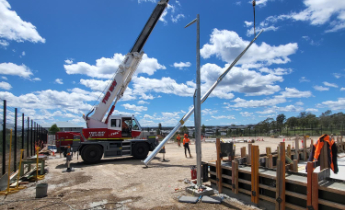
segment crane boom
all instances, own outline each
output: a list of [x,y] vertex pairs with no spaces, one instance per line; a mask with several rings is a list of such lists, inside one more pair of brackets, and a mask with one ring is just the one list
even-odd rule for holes
[[[141,32],[130,51],[119,66],[112,80],[105,93],[103,98],[97,106],[85,117],[86,123],[88,128],[96,128],[106,127],[107,122],[109,117],[112,113],[118,100],[122,97],[128,85],[142,58],[143,54],[142,50],[147,40],[159,19],[168,4],[169,0],[160,0],[156,6]],[[105,122],[102,121],[106,113],[109,109],[113,101],[114,101],[113,105],[109,112]],[[94,112],[90,117],[89,115],[93,112]]]

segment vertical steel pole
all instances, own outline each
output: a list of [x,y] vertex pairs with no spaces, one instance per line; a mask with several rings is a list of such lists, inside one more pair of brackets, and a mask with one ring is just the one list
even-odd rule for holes
[[15,108],[15,117],[14,132],[14,150],[13,148],[14,152],[14,171],[16,171],[16,167],[17,155],[17,108]]
[[24,113],[22,113],[22,144],[21,149],[24,149],[24,121],[25,117],[24,119]]
[[37,136],[36,138],[37,133],[36,122],[34,122],[34,140],[33,144],[34,150],[34,154],[35,156],[36,146],[35,148],[36,142],[37,138],[36,140]]
[[202,183],[201,178],[201,129],[200,131],[201,123],[201,99],[200,78],[200,17],[198,13],[197,16],[197,40],[196,44],[197,58],[196,57],[197,65],[197,70],[196,77],[197,75],[196,81],[197,85],[196,98],[196,106],[194,115],[195,114],[196,115],[195,119],[196,119],[195,125],[196,133],[196,142],[197,162],[197,187],[201,187]]
[[3,176],[6,172],[6,100],[4,100],[3,105],[3,137],[2,148],[3,146],[2,151],[2,174]]

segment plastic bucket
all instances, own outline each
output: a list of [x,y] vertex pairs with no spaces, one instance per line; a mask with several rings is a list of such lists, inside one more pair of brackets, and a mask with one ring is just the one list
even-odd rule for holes
[[40,198],[48,196],[47,195],[48,184],[46,183],[39,183],[41,184],[37,184],[36,189],[36,198]]

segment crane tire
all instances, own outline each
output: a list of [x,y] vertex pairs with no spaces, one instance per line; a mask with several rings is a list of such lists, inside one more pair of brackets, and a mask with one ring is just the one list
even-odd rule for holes
[[143,159],[147,157],[149,150],[148,144],[146,143],[137,143],[133,145],[132,156],[133,154],[134,158],[139,159]]
[[87,145],[82,149],[82,153],[81,156],[84,162],[88,164],[92,164],[96,163],[100,161],[103,155],[103,151],[101,146],[97,145]]

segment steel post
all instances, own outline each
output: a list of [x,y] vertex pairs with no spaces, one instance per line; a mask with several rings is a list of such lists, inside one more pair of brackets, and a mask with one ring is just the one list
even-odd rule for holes
[[2,150],[2,174],[3,176],[6,172],[6,100],[4,100],[3,103],[3,136],[2,140],[3,138],[2,147],[3,147]]
[[16,167],[17,155],[17,108],[15,108],[15,116],[14,131],[14,150],[13,148],[14,154],[14,165],[13,163],[14,167],[13,170],[16,171]]

